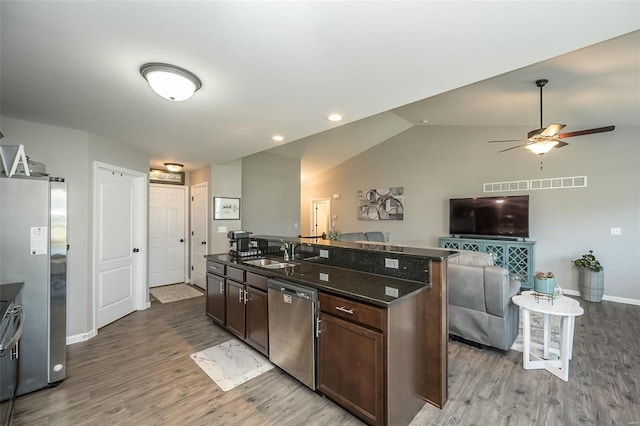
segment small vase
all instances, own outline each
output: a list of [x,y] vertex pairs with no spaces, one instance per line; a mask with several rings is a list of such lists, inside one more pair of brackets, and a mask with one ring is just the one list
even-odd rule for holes
[[555,290],[555,278],[545,278],[541,279],[534,276],[534,291],[538,293],[549,294],[554,294]]

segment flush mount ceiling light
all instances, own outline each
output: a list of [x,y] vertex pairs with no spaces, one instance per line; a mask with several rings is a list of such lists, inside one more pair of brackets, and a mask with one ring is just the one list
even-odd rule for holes
[[182,101],[189,98],[198,90],[202,87],[202,83],[196,75],[185,69],[173,65],[162,63],[148,63],[141,66],[140,71],[141,75],[146,79],[153,90],[159,95],[166,99],[173,101]]
[[184,166],[183,164],[175,163],[164,163],[165,167],[170,171],[175,172],[181,172]]
[[344,117],[341,114],[337,113],[332,113],[327,116],[327,119],[332,122],[337,122],[342,121]]
[[285,138],[281,135],[273,135],[272,138],[273,141],[278,142],[282,142],[284,139]]

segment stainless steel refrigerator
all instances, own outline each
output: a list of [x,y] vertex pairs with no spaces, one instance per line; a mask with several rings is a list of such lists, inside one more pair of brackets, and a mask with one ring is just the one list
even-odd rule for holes
[[19,395],[56,384],[66,378],[66,292],[67,248],[66,226],[67,222],[67,188],[63,178],[14,176],[10,178],[0,176],[0,283],[25,282],[16,302],[22,305],[24,313],[24,329],[20,340],[18,384],[17,393]]

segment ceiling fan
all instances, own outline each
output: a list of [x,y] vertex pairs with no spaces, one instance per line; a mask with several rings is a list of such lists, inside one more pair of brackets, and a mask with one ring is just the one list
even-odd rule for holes
[[613,131],[615,127],[614,125],[565,133],[558,133],[567,125],[561,124],[552,124],[543,128],[543,105],[542,101],[543,93],[543,87],[548,83],[548,79],[540,79],[536,81],[536,86],[540,88],[540,128],[530,131],[525,139],[499,140],[489,141],[489,143],[516,142],[524,142],[522,144],[498,151],[500,153],[522,147],[528,149],[536,154],[541,155],[547,153],[554,148],[561,148],[569,144],[561,140],[566,138],[591,134]]

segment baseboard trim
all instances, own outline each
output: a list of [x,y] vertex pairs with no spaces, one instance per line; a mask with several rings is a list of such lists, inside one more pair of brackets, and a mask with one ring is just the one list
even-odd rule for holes
[[86,341],[96,336],[97,334],[97,330],[91,330],[91,331],[84,333],[79,334],[66,337],[66,345],[70,345],[81,342]]
[[640,306],[640,300],[636,299],[626,298],[613,296],[603,295],[603,300],[632,305]]
[[[640,300],[636,299],[627,298],[605,295],[603,295],[603,300],[607,301],[611,301],[613,302],[633,305],[640,306]],[[572,290],[562,289],[563,293],[567,295],[574,296],[580,296],[580,292],[577,290]]]

